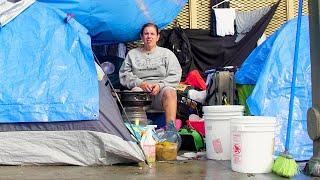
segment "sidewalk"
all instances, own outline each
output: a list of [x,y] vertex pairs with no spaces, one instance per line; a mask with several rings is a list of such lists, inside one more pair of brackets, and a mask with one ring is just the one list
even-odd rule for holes
[[[267,174],[245,174],[232,171],[230,167],[230,161],[199,160],[197,161],[178,161],[158,162],[150,168],[146,165],[141,167],[137,165],[123,165],[105,166],[89,167],[67,166],[0,166],[0,179],[78,179],[86,180],[93,179],[97,180],[102,179],[145,179],[174,180],[205,179],[212,180],[231,180],[254,179],[262,180],[275,179],[285,179],[271,173]],[[294,177],[293,179],[314,179],[312,178],[301,174]]]

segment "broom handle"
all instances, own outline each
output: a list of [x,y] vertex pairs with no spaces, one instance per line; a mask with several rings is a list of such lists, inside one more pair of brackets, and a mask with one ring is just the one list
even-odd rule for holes
[[297,23],[297,27],[295,43],[294,56],[293,68],[293,72],[291,86],[291,91],[289,104],[289,108],[288,123],[286,137],[285,147],[285,151],[288,152],[289,148],[290,141],[291,135],[291,130],[293,113],[294,99],[295,92],[296,86],[296,77],[297,71],[298,53],[300,41],[300,36],[301,22],[302,10],[303,4],[303,0],[299,0],[299,6]]

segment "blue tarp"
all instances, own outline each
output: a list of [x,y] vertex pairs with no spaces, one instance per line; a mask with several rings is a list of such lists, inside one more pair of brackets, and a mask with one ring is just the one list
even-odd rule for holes
[[0,91],[0,122],[40,122],[57,121],[80,120],[90,120],[98,118],[99,110],[98,82],[92,54],[90,36],[87,35],[87,30],[73,19],[67,23],[63,22],[66,14],[61,11],[50,8],[45,4],[36,2],[5,26],[0,29],[0,82],[1,86]]
[[[247,100],[250,111],[253,115],[272,116],[277,117],[277,123],[275,143],[275,153],[278,154],[284,151],[288,119],[290,97],[294,54],[297,19],[293,19],[285,24],[264,43],[254,50],[237,73],[237,83],[246,84],[256,84],[255,88]],[[312,106],[311,83],[311,74],[310,53],[309,36],[308,17],[304,16],[302,19],[300,40],[300,44],[298,52],[298,60],[296,86],[296,93],[294,98],[294,102],[291,141],[289,151],[296,160],[309,160],[313,153],[312,144],[312,140],[309,138],[307,130],[307,109]]]
[[158,25],[160,29],[161,29],[171,23],[181,10],[187,1],[188,0],[37,0],[39,1],[47,3],[52,7],[58,8],[64,11],[64,12],[74,14],[77,21],[87,28],[92,39],[92,44],[108,44],[120,42],[126,42],[139,39],[139,32],[142,25],[148,22],[152,22]]
[[244,84],[244,85],[248,84],[252,85],[256,84],[260,74],[263,69],[270,54],[270,51],[273,46],[276,39],[280,31],[276,31],[269,37],[267,41],[264,41],[264,43],[254,49],[241,66],[237,71],[235,75],[235,79],[237,84]]

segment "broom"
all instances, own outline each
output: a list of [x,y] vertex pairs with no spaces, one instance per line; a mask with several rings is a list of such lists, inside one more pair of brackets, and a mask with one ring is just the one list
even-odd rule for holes
[[294,58],[293,67],[293,72],[291,86],[291,91],[289,105],[289,109],[288,122],[287,131],[286,135],[285,150],[276,160],[272,168],[272,171],[278,175],[286,177],[292,177],[298,173],[298,166],[296,162],[293,158],[289,153],[289,147],[291,135],[291,130],[293,111],[294,99],[296,82],[297,64],[298,56],[298,52],[300,40],[300,30],[301,22],[302,10],[303,0],[299,0],[299,8],[298,13],[297,28],[295,44]]

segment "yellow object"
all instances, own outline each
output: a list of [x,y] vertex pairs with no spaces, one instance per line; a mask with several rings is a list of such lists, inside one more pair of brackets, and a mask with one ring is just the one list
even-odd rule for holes
[[143,145],[143,149],[145,153],[146,159],[148,163],[154,163],[156,160],[156,150],[154,145]]
[[189,86],[191,85],[187,85],[185,84],[179,83],[176,88],[178,91],[183,91],[181,92],[185,91],[185,89]]
[[134,121],[136,126],[139,126],[139,118],[135,118]]
[[95,62],[96,71],[97,71],[98,80],[101,81],[103,78],[105,74],[104,73],[104,72],[100,66]]
[[165,161],[176,160],[177,156],[177,143],[174,143],[166,141],[164,142],[163,142],[156,144],[156,159],[159,161]]

